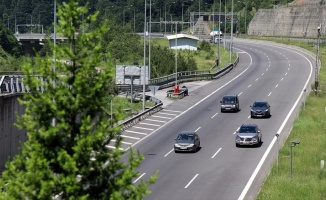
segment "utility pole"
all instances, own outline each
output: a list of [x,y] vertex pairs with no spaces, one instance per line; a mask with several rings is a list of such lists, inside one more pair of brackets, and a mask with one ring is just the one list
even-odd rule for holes
[[320,33],[321,25],[316,29],[318,29],[317,38],[316,56],[316,60],[315,73],[315,95],[317,95],[318,87],[319,84],[318,79],[319,63],[319,51],[320,37]]

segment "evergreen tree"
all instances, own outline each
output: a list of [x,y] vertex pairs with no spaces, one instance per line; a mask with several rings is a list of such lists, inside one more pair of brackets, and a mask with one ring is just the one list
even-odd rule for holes
[[[26,78],[25,82],[31,93],[25,94],[20,103],[26,105],[26,113],[19,119],[18,126],[27,131],[28,139],[22,146],[22,153],[16,156],[6,164],[7,169],[2,175],[0,182],[3,191],[0,195],[0,199],[50,199],[57,197],[64,199],[142,199],[151,192],[146,188],[155,181],[157,174],[151,177],[145,182],[134,185],[132,180],[140,175],[135,168],[141,163],[143,156],[132,150],[126,152],[119,150],[121,139],[118,128],[111,127],[111,122],[101,108],[107,96],[113,93],[112,65],[108,62],[101,62],[102,58],[111,56],[103,54],[101,35],[109,30],[105,24],[89,33],[75,34],[82,24],[80,17],[88,11],[87,6],[81,6],[74,0],[58,5],[58,14],[59,24],[56,28],[58,33],[62,36],[68,38],[69,46],[52,46],[56,59],[50,57],[42,58],[38,56],[33,65],[40,66],[33,71],[31,62],[24,64],[23,69]],[[106,146],[112,139],[116,139],[116,149],[107,149]],[[84,19],[90,23],[96,20],[97,13]],[[69,59],[72,63],[54,62],[57,60]],[[129,156],[128,161],[122,162],[124,156]],[[35,75],[44,78],[41,82]],[[97,66],[101,66],[101,72],[99,73]],[[37,90],[42,85],[44,90]]]

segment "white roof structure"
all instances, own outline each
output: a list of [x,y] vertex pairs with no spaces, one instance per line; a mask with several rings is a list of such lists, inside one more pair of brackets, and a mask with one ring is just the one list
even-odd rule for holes
[[170,50],[171,49],[178,49],[193,50],[197,50],[197,43],[199,40],[199,38],[194,36],[183,34],[178,34],[174,35],[168,35],[167,38],[169,41]]
[[179,34],[175,35],[170,35],[166,36],[168,40],[175,39],[175,38],[179,39],[182,38],[186,38],[193,39],[199,41],[199,38],[198,37],[185,34]]

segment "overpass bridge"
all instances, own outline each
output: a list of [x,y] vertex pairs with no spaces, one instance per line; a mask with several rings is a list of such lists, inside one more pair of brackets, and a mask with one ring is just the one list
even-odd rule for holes
[[[14,34],[17,40],[21,45],[26,56],[27,55],[35,55],[35,52],[37,52],[42,49],[43,46],[45,42],[47,42],[48,39],[54,40],[54,35],[53,33],[49,35],[42,33],[19,33],[17,32]],[[56,35],[56,43],[59,43],[64,41],[68,39],[67,38]]]

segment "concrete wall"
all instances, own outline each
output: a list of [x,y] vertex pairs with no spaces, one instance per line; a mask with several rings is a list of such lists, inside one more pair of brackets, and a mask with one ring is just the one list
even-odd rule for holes
[[25,111],[25,107],[18,104],[18,98],[23,97],[19,94],[9,94],[7,95],[1,95],[0,98],[0,173],[4,172],[5,166],[6,161],[7,162],[8,158],[14,157],[20,150],[20,141],[26,141],[27,137],[26,135],[26,131],[20,130],[14,125],[17,119],[17,115],[22,115]]
[[259,9],[250,23],[248,27],[248,35],[269,36],[279,36],[302,37],[317,37],[317,29],[321,24],[321,33],[322,35],[326,34],[326,5],[321,5],[315,2],[317,0],[305,1],[299,1],[293,4],[287,6],[281,7],[274,9]]

